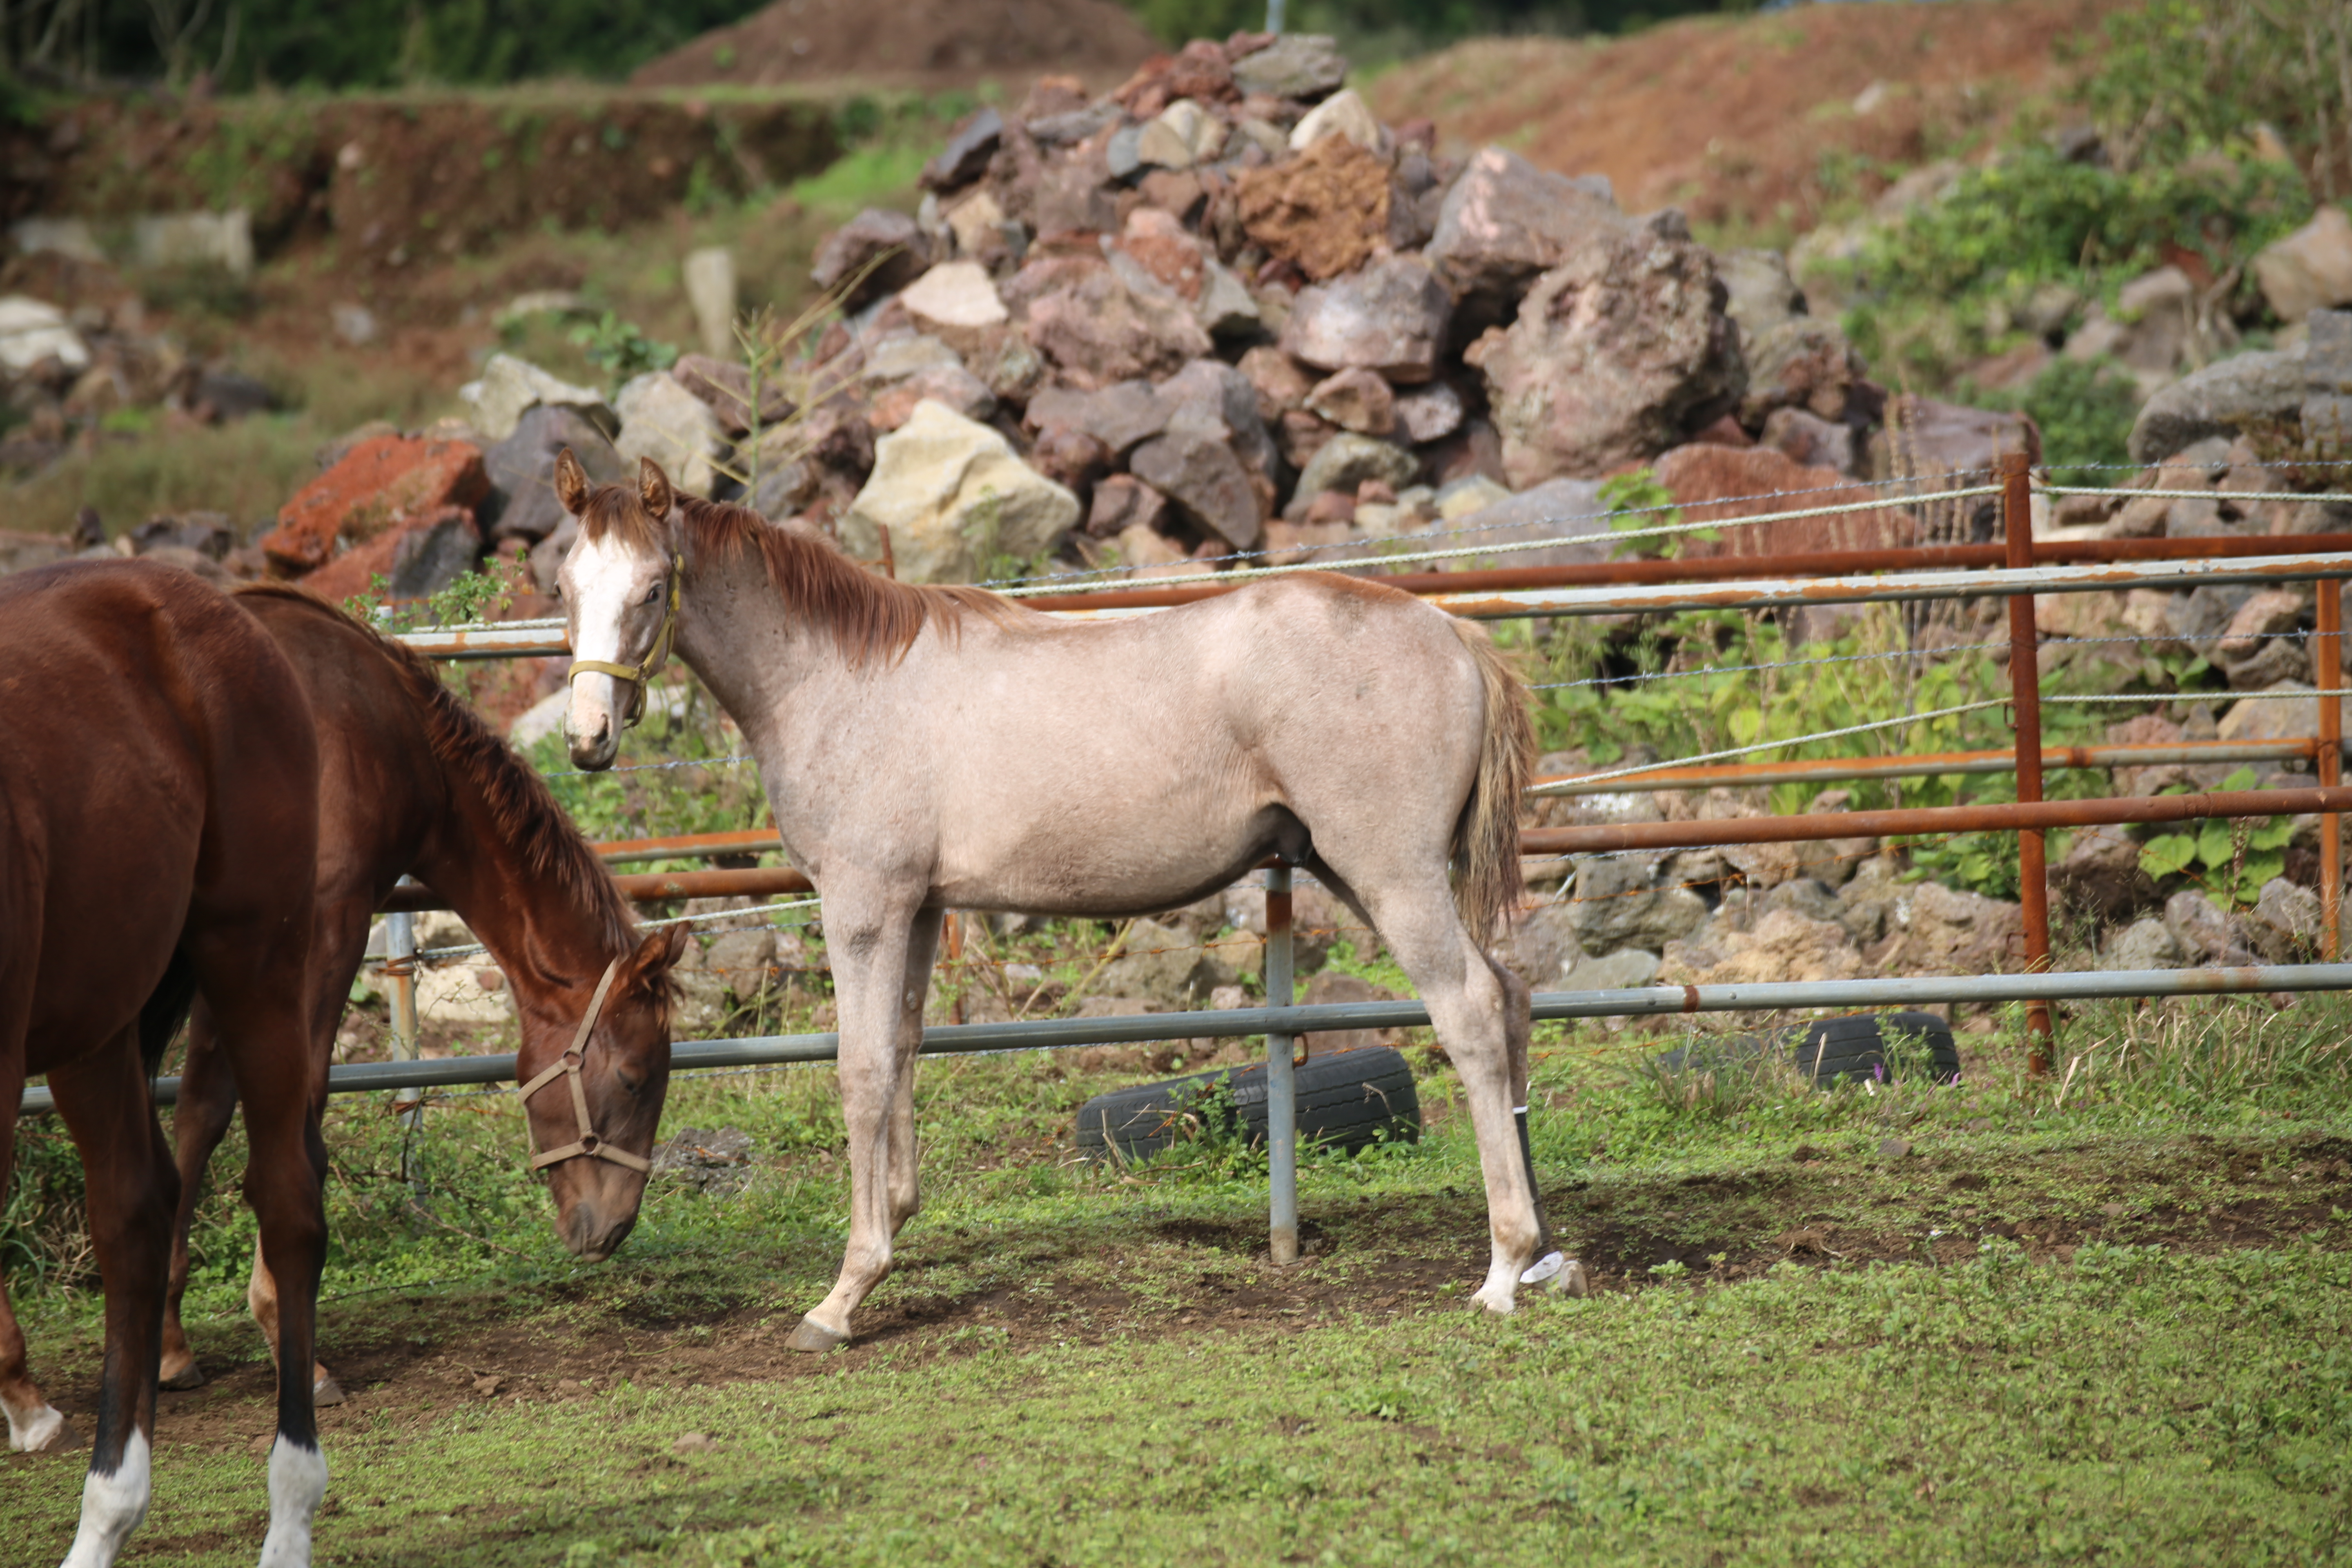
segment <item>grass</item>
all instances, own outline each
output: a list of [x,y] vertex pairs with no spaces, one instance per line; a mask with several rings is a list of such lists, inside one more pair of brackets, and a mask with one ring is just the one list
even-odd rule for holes
[[[326,1352],[356,1395],[326,1417],[332,1486],[320,1560],[370,1564],[1575,1561],[1602,1563],[2322,1563],[2352,1560],[2352,1322],[2345,1003],[2311,996],[2281,1012],[2258,1000],[2085,1006],[2064,1020],[2065,1081],[2026,1079],[2010,1018],[1969,1045],[1965,1083],[1821,1090],[1765,1072],[1700,1102],[1663,1089],[1642,1035],[1549,1030],[1538,1043],[1537,1154],[1555,1224],[1602,1287],[1590,1301],[1536,1295],[1507,1322],[1465,1310],[1484,1252],[1476,1162],[1450,1068],[1423,1055],[1424,1142],[1304,1163],[1308,1262],[1277,1271],[1265,1258],[1263,1163],[1235,1147],[1182,1149],[1140,1168],[1076,1166],[1066,1151],[1076,1106],[1133,1073],[1124,1059],[1045,1053],[926,1063],[919,1090],[928,1198],[849,1350],[810,1361],[780,1342],[836,1266],[845,1205],[839,1117],[829,1068],[691,1078],[674,1086],[667,1127],[740,1127],[758,1150],[740,1193],[659,1182],[624,1254],[600,1268],[574,1265],[553,1246],[509,1096],[450,1097],[429,1110],[419,1153],[427,1209],[400,1182],[402,1131],[372,1102],[337,1101]],[[212,1387],[164,1401],[157,1499],[135,1560],[205,1565],[247,1561],[260,1531],[268,1365],[241,1312],[242,1243],[215,1199],[190,1319]],[[63,1279],[19,1290],[37,1369],[73,1403],[95,1377],[96,1301]],[[73,1458],[14,1458],[0,1512],[30,1563],[63,1550],[80,1479]]]

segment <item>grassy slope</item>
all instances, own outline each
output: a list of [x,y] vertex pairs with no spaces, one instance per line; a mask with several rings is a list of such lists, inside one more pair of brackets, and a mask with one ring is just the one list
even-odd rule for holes
[[[2262,1004],[2080,1015],[2066,1045],[2116,1063],[2078,1068],[2061,1110],[2000,1037],[1976,1037],[1967,1089],[1831,1094],[1645,1078],[1641,1043],[1598,1033],[1554,1041],[1542,1065],[1538,1154],[1558,1224],[1604,1286],[1590,1302],[1538,1298],[1507,1324],[1462,1310],[1484,1251],[1474,1153],[1441,1067],[1423,1085],[1436,1126],[1421,1147],[1308,1164],[1302,1204],[1318,1252],[1297,1271],[1265,1265],[1261,1175],[1245,1152],[1207,1149],[1138,1173],[1065,1166],[1069,1110],[1114,1077],[1038,1055],[931,1065],[922,1089],[929,1201],[849,1351],[812,1363],[780,1343],[835,1264],[845,1194],[829,1075],[813,1070],[681,1082],[667,1125],[744,1127],[761,1151],[750,1187],[730,1198],[662,1186],[620,1260],[594,1270],[562,1261],[519,1164],[520,1131],[504,1099],[454,1100],[431,1118],[432,1225],[401,1215],[394,1131],[369,1107],[342,1101],[333,1125],[339,1245],[326,1342],[355,1397],[326,1416],[333,1486],[321,1559],[372,1563],[1586,1561],[1619,1563],[2323,1562],[2345,1559],[2352,1405],[2341,1006],[2309,1001],[2253,1028]],[[137,1561],[242,1563],[258,1538],[268,1377],[225,1256],[201,1288],[196,1339],[215,1384],[164,1400],[158,1500]],[[0,1509],[27,1563],[54,1558],[71,1531],[78,1463],[13,1458]],[[97,1330],[89,1300],[48,1296],[28,1301],[37,1367],[55,1370],[68,1406],[88,1399]]]

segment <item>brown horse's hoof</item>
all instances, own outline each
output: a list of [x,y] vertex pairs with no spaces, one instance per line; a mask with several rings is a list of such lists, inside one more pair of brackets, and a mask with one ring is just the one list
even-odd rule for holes
[[203,1387],[207,1381],[194,1360],[191,1359],[185,1365],[159,1378],[159,1388],[165,1391],[180,1392],[190,1391]]
[[803,1353],[823,1353],[846,1342],[849,1335],[830,1331],[805,1316],[786,1341],[786,1349]]
[[63,1420],[47,1439],[34,1451],[48,1454],[58,1454],[78,1450],[88,1447],[88,1440],[70,1420]]
[[314,1382],[313,1394],[314,1406],[320,1407],[340,1405],[347,1398],[345,1392],[334,1378],[321,1371]]

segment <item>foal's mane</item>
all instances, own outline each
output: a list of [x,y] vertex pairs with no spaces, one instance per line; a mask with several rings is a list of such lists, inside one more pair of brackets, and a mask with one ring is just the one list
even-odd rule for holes
[[608,872],[541,780],[476,712],[441,682],[426,659],[297,587],[264,584],[239,588],[236,596],[264,598],[310,612],[322,623],[360,635],[383,658],[399,687],[414,706],[436,761],[471,784],[486,804],[495,833],[517,856],[529,877],[553,884],[564,897],[585,908],[610,952],[625,952],[637,941],[633,913]]
[[[750,507],[679,495],[676,502],[678,529],[691,552],[731,558],[757,550],[770,584],[793,613],[828,632],[843,658],[855,667],[873,657],[893,661],[904,656],[927,626],[959,634],[967,612],[1000,624],[1034,616],[1025,607],[985,590],[967,585],[916,585],[878,575],[843,554],[836,544],[810,530],[773,524]],[[672,547],[661,526],[646,514],[636,489],[618,484],[596,485],[580,516],[583,534],[593,541],[612,533],[635,548],[664,552]]]

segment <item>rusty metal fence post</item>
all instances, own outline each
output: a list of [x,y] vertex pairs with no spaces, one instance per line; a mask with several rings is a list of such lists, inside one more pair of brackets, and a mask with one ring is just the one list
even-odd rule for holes
[[[2342,817],[2330,811],[2320,815],[2320,886],[2322,908],[2321,953],[2326,962],[2336,962],[2341,953],[2343,876]],[[2341,582],[2328,578],[2316,584],[2315,631],[2313,639],[2314,689],[2324,694],[2343,689]],[[2324,695],[2317,698],[2317,742],[2315,762],[2322,787],[2339,785],[2342,773],[2342,698]]]
[[[2021,805],[2043,799],[2037,635],[2033,595],[2021,594],[2010,598],[2011,677],[2015,723],[2016,796]],[[2046,972],[2051,963],[2045,836],[2040,829],[2020,829],[2020,893],[2028,973]],[[2033,565],[2030,469],[2028,456],[2021,451],[2001,455],[2002,521],[2008,567],[2026,570]],[[2048,1004],[2036,1002],[2028,1006],[2029,1072],[2038,1077],[2050,1071],[2053,1023]]]
[[[1296,1089],[1293,1034],[1268,1033],[1265,1087],[1270,1198],[1270,1251],[1274,1264],[1294,1264],[1299,1256],[1296,1172]],[[1266,1005],[1284,1008],[1293,1004],[1293,905],[1291,868],[1279,865],[1267,868],[1265,970]]]

